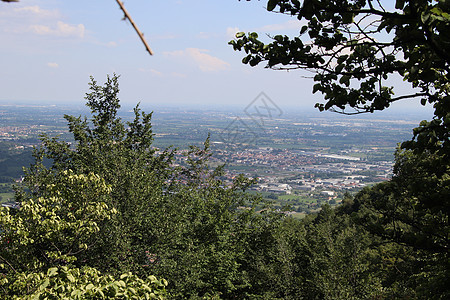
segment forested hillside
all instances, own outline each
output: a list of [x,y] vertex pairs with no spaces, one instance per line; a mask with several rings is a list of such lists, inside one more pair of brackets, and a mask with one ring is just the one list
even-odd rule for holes
[[31,149],[14,149],[14,143],[0,143],[0,183],[9,183],[16,179],[20,177],[23,173],[22,166],[29,166],[33,162]]
[[[443,298],[449,292],[445,279],[448,273],[445,207],[439,200],[448,195],[448,177],[429,176],[429,166],[436,162],[436,157],[419,155],[407,150],[399,150],[393,180],[365,190],[353,197],[348,196],[337,210],[324,206],[319,214],[298,220],[273,210],[256,195],[244,192],[252,182],[242,177],[237,178],[232,186],[224,186],[219,178],[222,168],[208,169],[208,138],[203,148],[192,147],[186,157],[187,167],[176,166],[172,162],[174,149],[159,151],[152,147],[151,115],[135,109],[135,120],[125,125],[116,115],[120,106],[118,96],[118,78],[114,75],[101,87],[92,79],[90,93],[85,97],[92,112],[91,118],[64,116],[77,143],[74,149],[67,143],[51,137],[43,137],[41,148],[35,151],[35,163],[27,171],[22,189],[16,195],[20,210],[0,209],[2,297],[62,297],[102,299],[115,297],[206,298],[334,299],[361,298]],[[426,181],[430,190],[415,189],[416,181]],[[420,200],[434,199],[434,207],[424,207]],[[47,168],[42,163],[44,158],[53,160],[53,164]],[[411,178],[410,167],[419,167]]]
[[[230,186],[221,181],[223,165],[213,169],[208,166],[209,136],[202,147],[192,146],[186,154],[185,165],[174,164],[175,149],[156,149],[153,145],[152,114],[144,112],[136,105],[133,121],[125,122],[117,115],[120,108],[118,76],[109,76],[103,86],[92,79],[85,100],[92,113],[87,117],[65,115],[74,144],[51,136],[42,136],[42,146],[34,151],[34,163],[27,169],[23,183],[16,193],[19,209],[0,208],[0,298],[5,299],[370,299],[449,299],[449,280],[450,139],[449,51],[450,7],[448,1],[396,1],[395,10],[389,11],[382,6],[382,1],[269,0],[266,8],[293,16],[305,22],[299,37],[274,36],[271,43],[264,44],[255,33],[240,33],[231,43],[235,50],[245,50],[247,55],[242,62],[255,66],[264,61],[271,68],[305,68],[316,72],[314,91],[324,93],[325,103],[316,104],[320,110],[330,109],[343,113],[362,113],[385,109],[396,101],[418,97],[435,108],[434,119],[420,123],[412,140],[403,142],[396,151],[393,179],[366,188],[354,196],[347,194],[342,204],[334,209],[326,205],[317,213],[300,220],[274,209],[257,194],[245,192],[255,181],[238,175]],[[415,90],[412,94],[394,95],[394,87],[386,86],[386,77],[401,76]],[[387,34],[383,41],[374,36],[380,32]]]

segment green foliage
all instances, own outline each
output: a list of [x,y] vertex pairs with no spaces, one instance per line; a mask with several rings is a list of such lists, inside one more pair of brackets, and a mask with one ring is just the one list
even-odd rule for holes
[[99,176],[91,173],[87,175],[75,175],[70,169],[47,177],[41,188],[39,197],[21,194],[20,209],[16,211],[5,208],[0,209],[0,227],[2,231],[2,247],[0,251],[2,258],[6,260],[14,270],[39,270],[60,264],[62,262],[69,263],[76,260],[76,254],[83,252],[89,248],[89,244],[95,242],[95,235],[100,231],[99,224],[108,219],[115,213],[114,209],[109,208],[105,202],[111,190]]
[[[10,215],[5,216],[5,229],[9,226],[4,258],[12,267],[21,271],[44,271],[50,267],[69,264],[75,268],[92,267],[102,273],[116,275],[131,272],[143,278],[152,275],[169,278],[168,287],[174,297],[185,298],[218,295],[227,298],[239,295],[242,288],[250,286],[242,267],[246,245],[251,242],[247,234],[277,220],[268,213],[264,217],[256,213],[254,208],[261,203],[261,197],[243,192],[254,182],[240,176],[227,188],[221,180],[222,167],[212,170],[208,167],[209,149],[209,136],[201,148],[192,146],[185,154],[185,163],[180,166],[173,164],[176,149],[160,150],[152,147],[153,137],[150,114],[146,114],[136,107],[134,120],[125,124],[118,116],[118,76],[108,77],[104,86],[99,86],[92,78],[86,99],[92,113],[92,118],[65,116],[75,141],[73,145],[55,138],[42,135],[42,147],[35,151],[36,162],[26,172],[23,189],[16,195],[22,206],[16,215],[20,222],[14,221]],[[52,162],[50,168],[44,167],[44,160]]]
[[102,86],[91,80],[91,92],[85,97],[92,113],[92,118],[65,116],[76,144],[70,144],[59,139],[42,136],[42,146],[34,152],[36,162],[25,172],[24,185],[15,193],[20,209],[0,208],[0,297],[7,299],[57,299],[61,298],[80,299],[134,298],[219,299],[290,299],[445,298],[449,293],[444,281],[448,276],[448,234],[449,162],[440,152],[398,150],[393,180],[364,190],[354,197],[346,193],[342,206],[334,210],[327,205],[317,214],[298,220],[274,211],[261,200],[261,196],[244,192],[255,182],[241,175],[228,187],[220,180],[224,168],[209,169],[209,136],[202,147],[193,146],[183,152],[186,160],[180,165],[173,164],[177,149],[160,150],[152,147],[153,137],[150,115],[136,107],[134,120],[125,124],[118,116],[118,76],[113,76]]
[[[321,111],[330,110],[349,114],[382,110],[389,107],[391,103],[404,99],[420,98],[423,105],[430,102],[435,108],[435,117],[431,122],[424,122],[414,131],[415,141],[404,143],[404,147],[410,149],[439,151],[448,156],[450,152],[449,134],[450,116],[450,87],[449,83],[450,39],[448,33],[450,29],[450,6],[447,1],[422,0],[418,1],[396,1],[396,9],[391,11],[383,7],[383,2],[369,0],[347,1],[319,0],[269,0],[267,6],[268,11],[276,11],[296,18],[306,23],[300,30],[299,36],[292,38],[280,35],[272,36],[272,42],[266,44],[259,40],[257,33],[240,33],[230,43],[235,50],[245,51],[247,55],[242,62],[254,66],[266,61],[268,67],[274,69],[306,69],[315,72],[313,93],[320,92],[324,95],[325,103],[317,103],[316,107]],[[389,79],[398,75],[415,90],[410,94],[396,95],[394,87],[388,85]]]
[[[410,245],[420,249],[430,250],[436,252],[447,252],[450,246],[447,238],[450,233],[447,210],[450,205],[450,166],[448,162],[444,162],[441,157],[435,154],[422,154],[416,155],[411,151],[400,149],[397,153],[396,163],[394,167],[394,177],[390,181],[377,185],[358,194],[354,201],[354,207],[366,214],[365,220],[369,226],[373,226],[372,230],[398,242]],[[371,213],[372,208],[376,210],[377,216]]]
[[95,269],[87,266],[80,269],[71,267],[75,264],[84,264],[80,259],[85,252],[90,253],[92,245],[99,242],[97,234],[101,231],[100,226],[118,212],[105,204],[112,190],[99,176],[91,173],[87,175],[76,174],[71,170],[64,170],[57,173],[49,173],[43,180],[38,192],[31,194],[19,193],[20,209],[0,208],[1,247],[0,252],[0,270],[2,277],[0,281],[0,296],[4,299],[130,299],[164,299],[166,282],[157,280],[154,276],[144,280],[130,273],[122,275],[116,280],[112,275],[104,275]]
[[49,268],[46,272],[18,273],[10,278],[11,284],[8,285],[8,279],[3,279],[0,285],[3,288],[5,299],[115,299],[166,299],[167,294],[165,290],[167,283],[165,280],[159,280],[155,277],[151,276],[144,280],[130,273],[126,273],[116,278],[110,275],[102,275],[98,270],[89,267],[77,268],[69,268],[65,266]]
[[394,177],[389,181],[364,190],[355,196],[351,203],[347,203],[354,215],[355,220],[372,233],[387,241],[402,245],[409,253],[404,260],[409,260],[411,265],[408,271],[411,275],[408,280],[414,287],[420,297],[427,298],[446,299],[449,295],[449,290],[443,279],[449,276],[448,252],[450,247],[448,237],[450,233],[448,210],[450,198],[450,165],[443,157],[436,154],[416,154],[409,150],[398,150],[394,170]]
[[284,218],[280,224],[268,226],[262,232],[252,234],[254,242],[250,245],[247,251],[246,269],[253,284],[246,294],[248,298],[277,299],[349,299],[374,298],[386,294],[381,283],[383,275],[378,271],[380,266],[376,260],[377,254],[370,246],[374,243],[369,233],[354,223],[348,215],[339,214],[328,206],[324,206],[321,212],[317,215],[310,215],[302,220],[291,218]]
[[31,164],[33,161],[31,153],[31,150],[26,149],[24,150],[18,150],[20,151],[14,149],[14,144],[10,142],[0,141],[0,183],[10,183],[19,178],[23,174],[22,166]]
[[[373,271],[382,287],[380,297],[398,298],[447,299],[450,292],[445,282],[448,277],[449,228],[448,223],[450,192],[450,87],[449,83],[450,59],[450,6],[448,1],[421,0],[417,1],[399,0],[395,2],[395,9],[388,11],[382,1],[361,0],[351,1],[316,0],[269,0],[266,9],[294,17],[305,23],[296,38],[276,34],[268,45],[258,39],[257,33],[238,33],[235,40],[230,42],[234,49],[247,52],[242,62],[254,66],[264,61],[271,69],[306,69],[315,72],[313,93],[322,92],[325,102],[315,104],[320,111],[330,110],[346,114],[369,112],[386,109],[394,102],[404,99],[420,98],[422,105],[431,104],[434,108],[434,118],[430,121],[423,121],[413,130],[414,138],[403,143],[397,153],[393,180],[363,190],[353,198],[347,195],[338,213],[351,216],[358,231],[366,231],[376,243],[370,246],[375,252],[373,261],[368,264],[360,261],[356,268],[379,266],[385,275]],[[343,297],[377,297],[377,293],[345,294],[348,290],[333,286],[332,281],[321,273],[328,260],[337,259],[329,252],[332,245],[339,245],[340,237],[335,235],[317,244],[312,239],[306,243],[318,253],[318,268],[310,274],[324,288],[316,293],[324,298]],[[410,94],[396,95],[394,87],[386,85],[392,77],[400,77],[413,88]],[[341,268],[344,261],[335,260],[331,268]],[[363,242],[355,244],[356,249],[366,249]],[[322,253],[330,253],[325,262],[320,260]],[[332,222],[331,230],[340,223]],[[318,233],[320,239],[324,233]]]

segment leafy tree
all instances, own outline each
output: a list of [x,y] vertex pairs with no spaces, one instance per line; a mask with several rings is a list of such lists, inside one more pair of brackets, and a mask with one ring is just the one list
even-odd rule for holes
[[88,267],[84,267],[81,269],[64,266],[49,268],[46,273],[42,272],[22,273],[14,274],[11,285],[7,285],[8,280],[3,279],[1,284],[4,289],[3,297],[14,299],[112,299],[166,299],[166,294],[165,287],[168,283],[164,280],[158,280],[152,275],[145,281],[130,273],[122,274],[118,279],[110,275],[104,275],[95,269]]
[[[382,110],[389,107],[391,103],[405,99],[420,98],[423,105],[430,102],[435,108],[433,121],[423,123],[414,131],[415,141],[404,143],[404,147],[420,151],[427,149],[440,152],[447,156],[450,152],[449,132],[450,120],[450,94],[449,83],[450,39],[447,33],[450,29],[450,4],[446,1],[418,0],[396,0],[394,9],[386,8],[389,4],[380,1],[366,0],[343,1],[323,0],[268,0],[266,9],[294,17],[303,22],[299,36],[291,38],[283,35],[274,35],[270,43],[266,44],[258,39],[257,33],[238,33],[235,40],[229,42],[235,50],[243,50],[248,54],[242,62],[254,66],[264,61],[268,68],[283,70],[288,69],[305,69],[315,72],[313,92],[320,92],[324,95],[325,103],[316,103],[318,110],[330,110],[350,114]],[[411,85],[413,92],[400,95],[395,94],[395,88],[389,85],[389,78],[400,77]]]
[[398,150],[393,178],[389,181],[364,190],[356,195],[347,205],[353,213],[355,220],[371,232],[385,240],[404,246],[408,255],[402,259],[410,261],[409,277],[409,284],[414,286],[419,296],[423,298],[430,298],[444,299],[449,296],[449,290],[444,278],[448,278],[448,272],[450,268],[448,261],[450,227],[448,218],[450,203],[450,166],[442,161],[443,157],[436,154],[416,154],[409,150]]
[[2,277],[0,281],[0,296],[4,299],[19,297],[23,299],[65,298],[78,299],[108,299],[128,296],[143,297],[158,296],[162,299],[165,295],[165,281],[158,281],[154,276],[145,281],[130,273],[124,274],[117,280],[110,275],[105,275],[92,267],[73,268],[74,264],[83,264],[81,253],[88,252],[92,245],[99,241],[97,235],[103,222],[118,212],[106,205],[106,201],[112,189],[99,176],[92,173],[76,175],[72,170],[65,170],[41,179],[47,183],[40,185],[39,197],[23,193],[19,209],[0,208],[1,247],[0,252],[0,270]]
[[82,252],[89,248],[89,244],[95,242],[95,235],[100,231],[99,224],[113,215],[116,211],[107,206],[106,201],[109,195],[110,189],[100,177],[94,174],[82,175],[76,175],[70,169],[43,179],[47,184],[40,186],[39,197],[22,195],[20,209],[11,211],[7,209],[1,210],[0,227],[2,231],[2,258],[15,270],[40,270],[58,265],[62,262],[69,263],[77,261],[77,254]]
[[[143,216],[154,209],[155,202],[144,201],[144,199],[157,199],[163,192],[162,186],[169,176],[169,162],[171,153],[165,152],[158,156],[154,155],[156,150],[149,147],[153,138],[150,121],[151,114],[141,113],[138,106],[135,110],[135,119],[128,124],[129,130],[125,130],[125,125],[117,115],[117,111],[120,106],[117,98],[118,90],[118,77],[108,78],[105,87],[98,86],[92,78],[91,93],[86,95],[87,105],[91,108],[93,116],[89,123],[88,118],[65,116],[68,122],[69,129],[73,134],[76,143],[73,147],[70,143],[46,136],[42,136],[42,147],[35,152],[36,162],[25,174],[24,185],[34,196],[39,197],[45,189],[41,186],[47,184],[45,178],[67,170],[76,170],[76,174],[98,174],[110,187],[110,195],[105,201],[109,208],[117,210],[117,214],[105,224],[102,229],[97,235],[101,241],[94,244],[82,260],[101,270],[135,271],[142,261],[131,263],[129,259],[136,259],[129,253],[134,243],[142,238],[145,226],[152,227],[143,222]],[[46,168],[43,163],[49,160],[52,162],[50,168]],[[140,230],[132,227],[137,224],[141,224]]]
[[253,233],[253,243],[248,246],[247,253],[246,269],[251,279],[252,285],[246,292],[245,296],[249,298],[278,299],[357,299],[382,297],[390,295],[382,283],[386,269],[381,268],[376,249],[371,246],[379,240],[361,227],[353,222],[349,215],[338,212],[325,205],[319,214],[310,215],[301,221],[290,217],[281,219],[281,223],[270,226],[266,226],[265,230]]
[[[258,232],[268,224],[277,220],[268,213],[263,216],[255,212],[256,205],[261,201],[261,197],[242,192],[255,182],[239,176],[229,188],[221,181],[222,167],[212,170],[208,167],[209,149],[209,137],[202,148],[192,147],[185,152],[184,163],[180,166],[174,163],[176,149],[160,150],[152,146],[153,139],[151,115],[140,111],[138,106],[134,109],[135,116],[132,121],[124,123],[119,116],[118,76],[108,77],[105,85],[99,86],[92,78],[89,92],[86,96],[87,104],[92,110],[92,119],[65,115],[70,131],[74,135],[75,144],[42,135],[42,147],[35,151],[36,162],[27,170],[23,188],[18,194],[19,202],[27,203],[27,199],[54,198],[49,187],[57,184],[59,193],[63,186],[70,186],[64,179],[67,172],[72,176],[94,176],[107,187],[107,192],[95,186],[75,189],[79,194],[68,194],[64,203],[57,202],[63,207],[83,196],[87,202],[79,207],[98,206],[98,201],[102,201],[107,218],[95,221],[99,229],[85,241],[67,239],[57,245],[64,257],[55,257],[55,263],[41,262],[46,267],[52,267],[62,260],[70,262],[67,252],[76,252],[76,259],[70,260],[71,266],[78,269],[88,266],[105,274],[118,275],[131,272],[143,278],[152,275],[168,278],[168,289],[173,297],[186,298],[220,295],[226,298],[238,296],[243,289],[251,285],[243,267],[247,245],[252,242],[250,232]],[[54,251],[52,243],[45,243],[49,251]],[[74,192],[74,188],[70,188],[65,193]],[[51,162],[49,167],[44,167],[47,161]],[[30,259],[36,260],[35,255],[30,255]],[[44,266],[36,271],[44,272]],[[74,247],[75,242],[83,245]],[[82,214],[80,218],[90,216]]]
[[[294,69],[305,69],[315,73],[313,93],[320,92],[324,95],[325,102],[315,104],[320,111],[330,110],[346,114],[355,114],[387,109],[393,102],[405,99],[420,99],[422,105],[431,104],[434,108],[434,118],[430,121],[422,121],[414,131],[413,139],[402,144],[397,156],[393,180],[364,190],[353,198],[347,197],[340,212],[351,215],[379,241],[379,246],[374,246],[379,252],[378,259],[388,266],[387,277],[382,278],[382,285],[389,288],[392,297],[448,298],[448,288],[444,282],[448,275],[449,229],[448,225],[450,173],[450,93],[449,76],[450,40],[447,33],[450,29],[450,5],[448,1],[414,0],[397,0],[393,9],[386,2],[369,0],[342,1],[324,0],[268,0],[266,9],[294,17],[304,23],[296,37],[277,35],[271,37],[272,41],[266,44],[258,39],[257,33],[238,33],[235,40],[230,42],[234,49],[247,52],[242,62],[254,66],[265,61],[266,67],[279,70]],[[391,79],[401,78],[410,85],[412,93],[397,95],[398,90],[390,85]]]

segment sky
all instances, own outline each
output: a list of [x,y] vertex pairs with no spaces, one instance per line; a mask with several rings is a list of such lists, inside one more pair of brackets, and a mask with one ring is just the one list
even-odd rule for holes
[[[244,107],[262,92],[281,108],[296,107],[300,109],[313,109],[314,103],[321,101],[321,95],[312,93],[313,80],[302,76],[310,74],[299,71],[276,71],[242,64],[243,52],[235,52],[228,43],[237,31],[258,32],[260,36],[280,34],[297,35],[301,25],[296,19],[288,16],[269,12],[265,9],[266,1],[210,0],[124,0],[124,5],[145,37],[155,55],[149,56],[130,23],[122,20],[123,14],[115,0],[86,1],[48,0],[21,0],[17,3],[0,3],[0,101],[9,103],[58,104],[84,104],[84,96],[88,89],[89,76],[93,76],[99,83],[105,82],[106,76],[115,73],[120,75],[121,103],[131,106],[139,102],[145,107],[171,105],[187,107],[198,105],[217,107]],[[415,109],[419,105],[410,101],[397,107]]]

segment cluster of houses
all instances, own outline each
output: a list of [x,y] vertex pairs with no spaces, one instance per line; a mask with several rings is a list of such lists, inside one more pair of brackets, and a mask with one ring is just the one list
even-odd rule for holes
[[[357,157],[346,155],[328,154],[317,151],[281,150],[275,150],[268,147],[253,149],[242,151],[231,152],[222,149],[215,152],[213,157],[232,166],[242,166],[248,170],[257,169],[263,167],[269,167],[271,175],[262,176],[258,185],[254,187],[255,190],[274,193],[290,194],[295,190],[302,191],[327,190],[347,190],[364,187],[368,179],[364,174],[368,173],[372,174],[372,179],[376,181],[382,181],[391,177],[392,173],[392,162],[384,161],[369,163]],[[301,176],[301,179],[283,180],[283,174],[316,174],[312,176]],[[227,172],[226,176],[232,178],[236,172]]]

